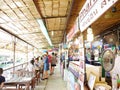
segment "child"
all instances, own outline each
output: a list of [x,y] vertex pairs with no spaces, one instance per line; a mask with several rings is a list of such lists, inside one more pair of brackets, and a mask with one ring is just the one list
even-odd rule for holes
[[4,69],[0,68],[0,90],[2,90],[3,86],[4,86],[5,78],[6,77],[2,76],[3,72],[3,70]]

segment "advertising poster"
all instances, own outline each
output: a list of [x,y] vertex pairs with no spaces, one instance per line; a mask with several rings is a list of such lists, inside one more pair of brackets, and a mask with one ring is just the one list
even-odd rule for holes
[[80,60],[85,60],[84,53],[84,48],[80,48],[79,50]]
[[75,90],[75,86],[74,88],[75,84],[75,79],[74,75],[70,72],[68,72],[68,79],[69,83],[68,81],[70,90]]
[[84,73],[80,72],[79,73],[78,83],[80,84],[80,90],[84,90]]
[[85,72],[84,69],[85,62],[82,60],[80,60],[80,72],[83,73]]

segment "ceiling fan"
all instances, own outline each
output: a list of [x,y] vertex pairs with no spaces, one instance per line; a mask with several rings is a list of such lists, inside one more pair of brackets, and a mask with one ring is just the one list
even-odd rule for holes
[[116,34],[112,33],[103,37],[105,38],[103,39],[105,43],[110,44],[114,44],[115,45],[118,39]]

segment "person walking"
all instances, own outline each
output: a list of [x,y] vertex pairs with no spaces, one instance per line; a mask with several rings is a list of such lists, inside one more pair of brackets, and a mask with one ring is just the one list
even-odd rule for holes
[[43,59],[44,61],[44,69],[43,76],[42,80],[47,79],[48,79],[48,73],[49,67],[48,54],[45,54]]
[[52,73],[51,65],[51,61],[52,57],[50,54],[49,55],[47,51],[46,53],[48,57],[49,66],[50,74]]
[[54,72],[54,67],[56,66],[57,60],[56,56],[55,55],[53,51],[52,56],[52,57],[51,61],[52,59],[51,64],[51,72],[52,70],[51,76]]

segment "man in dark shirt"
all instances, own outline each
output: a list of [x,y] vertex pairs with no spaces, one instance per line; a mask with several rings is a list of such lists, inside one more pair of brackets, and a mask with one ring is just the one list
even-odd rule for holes
[[94,65],[94,60],[95,56],[93,52],[91,54],[91,64]]
[[5,80],[5,77],[3,75],[2,77],[3,71],[2,67],[1,69],[0,67],[0,90],[3,88]]

